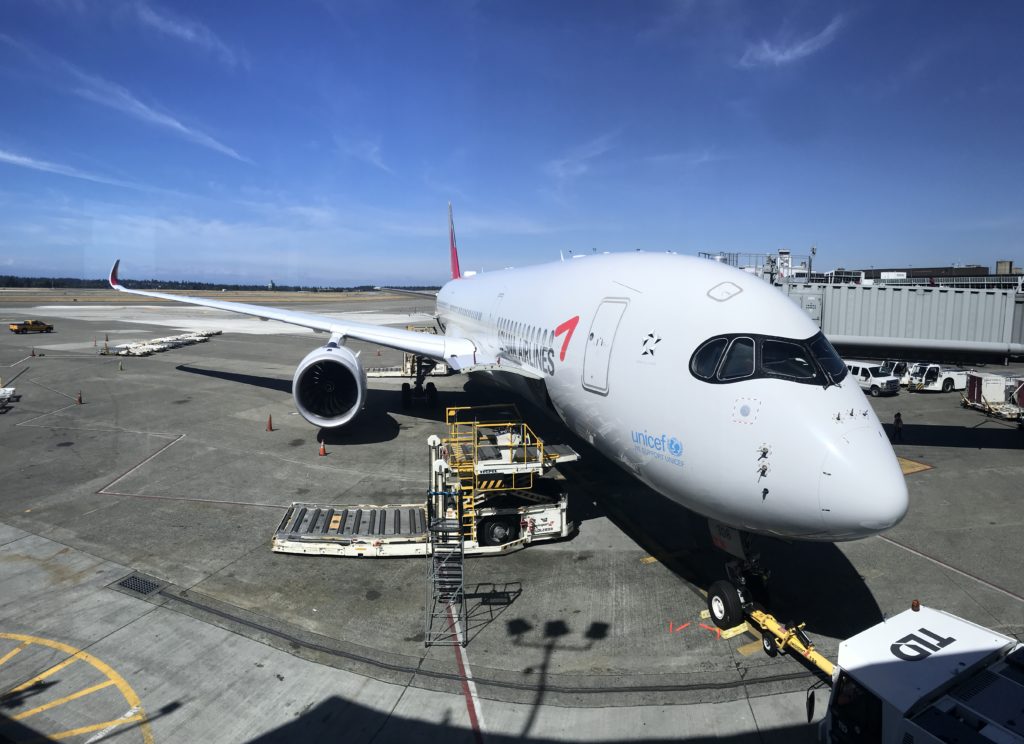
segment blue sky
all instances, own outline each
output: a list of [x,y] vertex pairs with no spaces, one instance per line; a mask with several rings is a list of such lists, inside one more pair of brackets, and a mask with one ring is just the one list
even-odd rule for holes
[[120,256],[123,277],[320,284],[440,283],[447,274],[447,201],[453,201],[463,267],[484,270],[556,260],[560,252],[649,250],[805,253],[817,245],[816,268],[994,262],[1007,257],[1024,266],[1024,4],[1013,2],[569,2],[392,2],[384,0],[291,3],[49,0],[0,2],[0,273],[99,277]]

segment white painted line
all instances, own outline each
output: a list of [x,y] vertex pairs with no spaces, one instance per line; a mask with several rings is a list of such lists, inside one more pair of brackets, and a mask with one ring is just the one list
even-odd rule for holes
[[83,743],[86,744],[93,744],[103,739],[112,731],[125,723],[125,719],[133,718],[138,712],[138,707],[132,707],[117,720],[99,731]]
[[1009,591],[967,572],[954,567],[929,555],[884,536],[878,535],[879,539],[883,540],[912,554],[925,559],[939,566],[978,583],[1007,597],[1011,598],[1020,602],[1024,602],[1024,597]]

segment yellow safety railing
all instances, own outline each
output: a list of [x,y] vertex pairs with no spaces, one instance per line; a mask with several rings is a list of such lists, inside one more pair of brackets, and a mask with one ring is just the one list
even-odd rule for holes
[[[448,436],[443,440],[448,450],[448,464],[459,475],[463,508],[463,530],[467,538],[476,540],[476,509],[484,493],[532,489],[535,469],[529,468],[522,472],[479,472],[478,463],[493,462],[493,458],[482,459],[481,449],[485,447],[498,451],[500,461],[513,465],[526,465],[535,464],[542,470],[546,462],[543,442],[526,423],[509,415],[519,413],[508,406],[447,407],[445,420],[448,427]],[[468,415],[470,420],[459,418]]]

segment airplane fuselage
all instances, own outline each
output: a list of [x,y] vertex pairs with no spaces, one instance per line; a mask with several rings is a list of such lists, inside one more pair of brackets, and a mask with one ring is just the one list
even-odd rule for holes
[[588,256],[562,262],[452,279],[437,295],[438,318],[448,334],[472,338],[482,356],[520,367],[524,374],[491,371],[497,380],[526,393],[545,390],[551,404],[569,428],[648,486],[698,513],[745,531],[802,539],[835,541],[865,537],[893,526],[907,509],[907,493],[902,473],[882,426],[857,384],[834,367],[836,354],[807,315],[777,289],[742,271],[707,260],[671,254],[631,253]]

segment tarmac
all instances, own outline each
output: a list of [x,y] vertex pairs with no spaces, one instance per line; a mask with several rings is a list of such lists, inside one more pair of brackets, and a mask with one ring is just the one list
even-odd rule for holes
[[[114,293],[87,293],[87,299],[35,290],[30,301],[0,293],[1,322],[39,317],[57,326],[53,335],[0,335],[0,379],[20,394],[0,418],[0,742],[46,737],[91,743],[114,735],[119,742],[424,741],[652,741],[811,742],[817,730],[806,722],[805,694],[819,679],[795,658],[766,656],[753,632],[724,638],[705,616],[702,589],[723,574],[723,558],[710,549],[705,522],[636,482],[542,413],[524,406],[530,425],[547,441],[569,443],[583,455],[581,462],[562,467],[578,532],[568,539],[466,563],[469,621],[464,659],[451,647],[423,647],[427,565],[422,558],[356,559],[271,553],[270,539],[290,502],[392,503],[422,501],[427,485],[427,436],[444,433],[442,406],[518,401],[466,377],[432,378],[441,392],[438,408],[401,408],[400,379],[371,379],[366,409],[348,429],[320,432],[296,414],[289,389],[296,364],[327,338],[281,324],[158,302],[124,305]],[[911,506],[905,521],[880,537],[834,545],[762,541],[762,556],[772,571],[770,610],[785,621],[801,620],[820,651],[834,660],[840,640],[907,608],[912,599],[1024,639],[1024,579],[1020,549],[1024,431],[958,406],[958,394],[903,394],[870,400],[883,422],[902,412],[904,441],[893,446],[907,464]],[[304,312],[358,312],[363,320],[400,324],[423,322],[433,303],[413,297],[306,298]],[[141,358],[102,356],[102,345],[166,336],[172,330],[224,330],[208,342]],[[366,367],[399,365],[401,354],[354,343]],[[823,713],[828,690],[818,689],[816,719]]]

